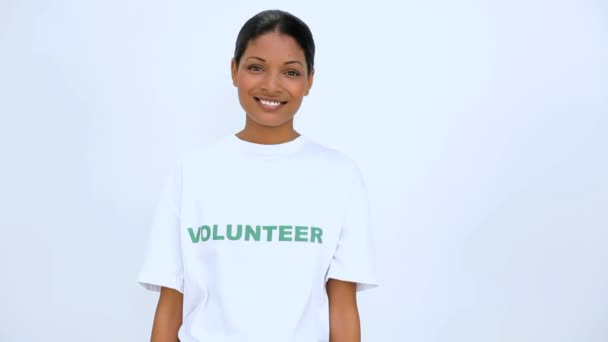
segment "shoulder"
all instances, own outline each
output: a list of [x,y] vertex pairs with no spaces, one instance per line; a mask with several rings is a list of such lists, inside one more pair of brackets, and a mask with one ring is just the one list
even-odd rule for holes
[[318,163],[324,164],[324,166],[335,170],[341,174],[351,176],[356,178],[360,177],[360,170],[358,162],[350,155],[338,149],[318,142],[309,138],[308,137],[309,143],[308,153],[315,158],[316,158]]

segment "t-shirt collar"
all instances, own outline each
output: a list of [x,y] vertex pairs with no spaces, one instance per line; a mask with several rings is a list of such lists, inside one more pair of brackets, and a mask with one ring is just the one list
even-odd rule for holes
[[236,136],[236,134],[232,134],[227,137],[228,142],[233,146],[242,152],[249,153],[256,155],[275,155],[277,156],[290,154],[300,149],[308,140],[305,136],[301,135],[289,141],[277,144],[263,144],[246,141]]

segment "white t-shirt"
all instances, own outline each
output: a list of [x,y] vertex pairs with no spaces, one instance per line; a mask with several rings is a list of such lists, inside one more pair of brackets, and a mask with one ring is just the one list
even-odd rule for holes
[[193,149],[180,157],[163,187],[153,220],[147,251],[138,281],[148,289],[158,291],[162,285],[184,293],[182,325],[179,330],[180,342],[320,342],[329,340],[329,314],[325,284],[328,278],[357,282],[357,291],[378,286],[371,251],[372,245],[367,194],[359,169],[353,161],[340,152],[323,146],[302,135],[286,143],[267,145],[248,142],[231,134],[213,143]]

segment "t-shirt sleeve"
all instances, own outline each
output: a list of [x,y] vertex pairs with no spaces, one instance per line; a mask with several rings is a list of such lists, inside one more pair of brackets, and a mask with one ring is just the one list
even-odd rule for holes
[[182,166],[181,159],[174,163],[165,178],[157,201],[148,236],[147,247],[143,263],[138,276],[138,282],[148,290],[159,291],[161,286],[171,288],[183,292],[183,269],[179,231],[182,187]]
[[358,166],[354,166],[350,186],[344,218],[338,243],[327,273],[326,280],[330,278],[357,283],[357,291],[374,288],[378,286],[376,271],[374,264],[373,243],[370,220],[370,213],[367,189]]

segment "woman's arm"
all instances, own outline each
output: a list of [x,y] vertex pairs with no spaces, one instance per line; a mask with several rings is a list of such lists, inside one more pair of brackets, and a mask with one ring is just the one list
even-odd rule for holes
[[151,342],[178,342],[178,331],[182,323],[183,294],[178,291],[170,288],[161,287],[160,295],[155,314],[152,331]]
[[329,304],[330,332],[330,342],[360,342],[360,322],[356,298],[356,283],[337,280],[335,279],[328,279],[326,286]]

